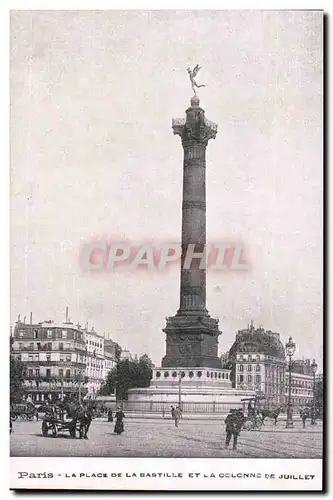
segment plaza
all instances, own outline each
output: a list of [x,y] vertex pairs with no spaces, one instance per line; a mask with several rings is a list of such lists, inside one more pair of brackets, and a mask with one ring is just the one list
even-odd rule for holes
[[279,420],[276,428],[271,421],[267,421],[260,431],[242,431],[239,437],[238,447],[236,451],[224,448],[225,434],[224,420],[192,420],[182,419],[177,429],[171,418],[159,419],[150,419],[128,418],[125,422],[125,433],[119,436],[113,433],[114,424],[101,419],[96,419],[92,421],[88,440],[73,439],[66,435],[60,435],[56,438],[42,436],[41,430],[42,420],[29,422],[25,421],[17,421],[13,423],[13,432],[10,437],[10,446],[11,456],[32,457],[140,457],[183,458],[322,458],[322,422],[318,421],[315,426],[311,426],[309,420],[304,430],[301,421],[295,420],[294,429],[285,429],[285,420]]

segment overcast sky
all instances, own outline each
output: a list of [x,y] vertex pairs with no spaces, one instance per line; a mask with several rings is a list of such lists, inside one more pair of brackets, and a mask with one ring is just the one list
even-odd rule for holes
[[198,92],[207,117],[218,124],[218,136],[207,147],[207,241],[243,241],[251,270],[247,272],[219,273],[211,271],[207,276],[207,306],[211,315],[220,319],[220,352],[230,348],[237,330],[245,327],[250,320],[279,333],[284,343],[290,334],[297,343],[296,357],[316,357],[321,366],[322,346],[322,205],[323,201],[322,102],[322,18],[321,12],[281,11],[160,11],[152,12],[72,11],[24,11],[11,14],[11,178],[12,208],[11,317],[13,324],[19,312],[28,319],[31,310],[35,322],[47,319],[64,320],[68,304],[72,321],[93,326],[136,354],[147,352],[158,365],[165,350],[165,317],[175,314],[179,306],[179,270],[175,267],[164,273],[127,272],[92,277],[81,272],[78,261],[82,244],[93,239],[127,239],[137,242],[179,241],[181,228],[182,153],[180,139],[171,132],[171,118],[184,116],[191,94],[186,68],[198,63],[203,66],[197,81],[208,86]]

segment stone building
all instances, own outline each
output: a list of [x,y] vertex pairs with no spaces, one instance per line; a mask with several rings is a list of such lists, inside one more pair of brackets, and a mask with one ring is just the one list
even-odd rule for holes
[[105,379],[105,370],[104,366],[105,362],[104,351],[104,337],[96,332],[93,327],[90,332],[87,327],[83,331],[84,339],[86,346],[86,365],[85,372],[87,383],[88,396],[93,398],[97,396],[99,390]]
[[43,322],[36,324],[21,322],[19,318],[14,329],[12,338],[11,355],[25,364],[26,368],[26,378],[24,383],[25,397],[34,402],[50,401],[54,402],[69,394],[84,397],[87,391],[85,375],[86,361],[86,353],[84,336],[79,327],[69,322],[56,324],[51,321]]
[[104,356],[103,377],[105,381],[109,372],[113,370],[117,365],[118,360],[121,354],[121,350],[120,345],[110,339],[104,339]]
[[238,332],[234,343],[229,351],[229,358],[232,363],[232,368],[231,375],[233,386],[238,389],[243,389],[252,390],[265,397],[266,404],[270,406],[277,405],[285,403],[285,351],[280,339],[280,335],[269,330],[267,331],[260,327],[256,329],[252,324],[245,329]]
[[[295,411],[302,406],[311,406],[313,399],[313,375],[295,372],[294,365],[293,366],[293,370],[291,374],[291,403]],[[285,390],[286,402],[288,398],[289,380],[289,371],[286,371],[285,376]]]

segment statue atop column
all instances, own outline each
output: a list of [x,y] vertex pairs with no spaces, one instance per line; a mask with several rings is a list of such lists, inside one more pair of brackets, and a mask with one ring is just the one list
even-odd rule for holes
[[194,92],[194,97],[197,97],[196,91],[196,87],[197,88],[205,87],[205,85],[201,84],[202,85],[198,85],[195,79],[196,75],[197,75],[201,68],[198,64],[191,70],[188,66],[187,70],[190,80],[193,92]]

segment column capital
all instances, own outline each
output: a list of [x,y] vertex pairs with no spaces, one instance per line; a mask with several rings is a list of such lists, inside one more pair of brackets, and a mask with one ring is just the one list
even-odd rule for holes
[[210,139],[215,139],[217,132],[217,124],[206,119],[204,110],[199,107],[199,98],[191,98],[191,106],[186,111],[186,118],[176,118],[172,120],[172,126],[174,135],[179,135],[182,140],[183,147],[195,145],[202,145],[206,147]]

